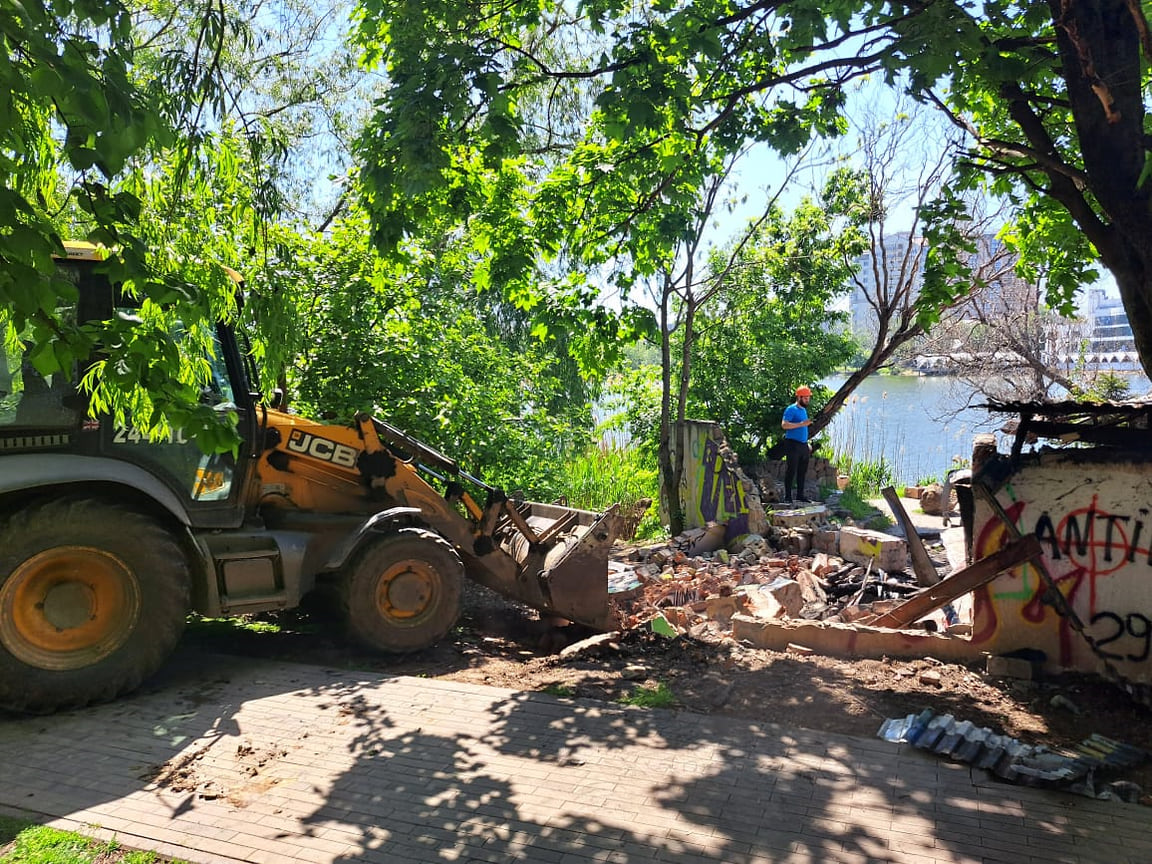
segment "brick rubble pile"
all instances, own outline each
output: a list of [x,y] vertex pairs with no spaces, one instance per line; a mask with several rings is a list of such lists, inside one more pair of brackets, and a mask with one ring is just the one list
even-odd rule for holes
[[689,530],[666,543],[636,548],[611,562],[610,593],[621,629],[650,628],[665,635],[686,634],[696,638],[720,639],[730,635],[732,615],[739,613],[765,619],[792,619],[867,623],[868,619],[889,611],[921,588],[908,569],[907,544],[902,538],[830,522],[827,507],[816,505],[793,510],[772,511],[767,535],[749,534],[726,540],[724,524]]

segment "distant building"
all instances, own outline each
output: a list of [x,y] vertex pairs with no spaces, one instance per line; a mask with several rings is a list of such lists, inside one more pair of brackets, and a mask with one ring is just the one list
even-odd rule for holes
[[[898,232],[884,238],[883,246],[874,253],[869,251],[857,259],[857,277],[848,301],[852,332],[865,342],[876,335],[878,323],[873,303],[877,293],[878,283],[887,285],[889,293],[908,284],[910,303],[919,297],[928,250],[927,241],[924,237],[912,237],[909,232]],[[974,304],[980,304],[984,309],[1003,308],[1018,312],[1023,308],[1036,308],[1038,301],[1035,290],[1031,290],[1014,272],[1014,259],[1004,255],[1002,242],[992,234],[985,234],[977,242],[977,249],[970,262],[973,272],[979,272],[983,266],[999,259],[995,266],[984,268],[983,278],[987,279],[980,292],[957,307],[955,317],[961,319],[974,319],[978,317]]]
[[878,326],[877,316],[869,298],[875,298],[878,284],[888,284],[890,288],[911,280],[911,296],[914,300],[919,294],[927,251],[927,241],[921,237],[911,237],[910,232],[899,232],[885,236],[883,247],[876,252],[875,259],[871,251],[857,258],[857,279],[849,298],[849,316],[852,333],[864,341],[875,337]]
[[[1084,291],[1078,317],[1071,319],[1047,319],[1041,350],[1054,365],[1066,368],[1078,367],[1096,370],[1132,371],[1141,369],[1127,315],[1119,298],[1109,296],[1103,288],[1091,287]],[[857,277],[849,297],[849,319],[853,334],[866,344],[876,336],[878,325],[874,303],[879,282],[892,293],[907,285],[910,302],[919,297],[927,254],[927,240],[899,231],[885,237],[882,247],[857,258]],[[1015,258],[1006,254],[1002,243],[991,233],[981,237],[970,264],[985,284],[950,312],[951,321],[989,321],[1003,316],[1018,321],[1022,313],[1039,313],[1042,306],[1041,290],[1015,275]],[[974,355],[966,354],[967,346],[956,346],[948,354],[920,355],[910,360],[910,366],[924,372],[948,373]],[[993,347],[993,357],[1000,364],[1011,365],[1012,353]]]
[[1083,366],[1095,369],[1123,371],[1140,370],[1141,366],[1139,356],[1136,351],[1133,332],[1121,299],[1110,296],[1103,288],[1091,287],[1086,290],[1080,309],[1083,322],[1080,337],[1075,344],[1068,346],[1057,359],[1058,364],[1065,367]]

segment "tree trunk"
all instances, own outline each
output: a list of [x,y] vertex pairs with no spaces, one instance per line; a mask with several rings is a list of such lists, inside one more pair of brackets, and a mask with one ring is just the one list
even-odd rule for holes
[[674,424],[672,418],[671,391],[672,372],[671,365],[671,332],[669,326],[669,306],[671,291],[666,283],[662,295],[660,314],[662,391],[658,459],[661,482],[661,493],[669,520],[669,531],[674,536],[683,532],[685,524],[684,512],[680,496],[680,487],[682,475],[682,443],[683,435],[679,424]]
[[[1050,193],[1066,208],[1097,249],[1105,265],[1115,277],[1134,337],[1135,346],[1146,374],[1152,374],[1152,188],[1152,183],[1140,179],[1146,163],[1145,107],[1142,81],[1140,28],[1128,0],[1081,0],[1077,3],[1049,0],[1058,47],[1090,190],[1104,215],[1093,210],[1069,177],[1050,172]],[[1020,123],[1034,143],[1048,144],[1031,132],[1036,127]]]
[[[1138,246],[1129,246],[1130,257],[1136,258],[1139,266],[1131,268],[1109,267],[1115,277],[1134,337],[1135,347],[1146,375],[1152,378],[1152,253],[1146,241]],[[1152,237],[1152,222],[1145,227],[1148,237]]]

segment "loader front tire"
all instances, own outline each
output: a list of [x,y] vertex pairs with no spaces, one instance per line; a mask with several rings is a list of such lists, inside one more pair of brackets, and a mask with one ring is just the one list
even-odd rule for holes
[[68,498],[31,505],[0,520],[0,709],[41,713],[112,699],[136,687],[160,666],[181,636],[188,606],[189,570],[186,556],[171,532],[149,517],[110,501],[88,498]]
[[449,633],[459,616],[464,568],[459,555],[449,543],[434,532],[416,528],[405,528],[375,540],[357,555],[342,580],[342,596],[348,632],[353,639],[370,649],[392,653],[406,653],[430,647]]

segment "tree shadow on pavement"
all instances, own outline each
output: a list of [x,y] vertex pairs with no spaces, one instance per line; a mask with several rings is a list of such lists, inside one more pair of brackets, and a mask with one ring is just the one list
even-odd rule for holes
[[[1133,861],[1115,824],[1103,824],[1097,802],[1084,801],[1084,820],[1058,795],[982,785],[970,770],[888,742],[789,729],[750,720],[620,706],[456,683],[188,653],[151,688],[136,697],[85,711],[0,724],[0,805],[106,827],[126,846],[140,846],[192,860],[387,862],[702,862],[1004,860],[1052,860],[1073,849],[1081,860]],[[1144,808],[1134,808],[1127,829],[1135,839],[1152,826]],[[1037,837],[1050,843],[1037,854],[1024,854]]]

